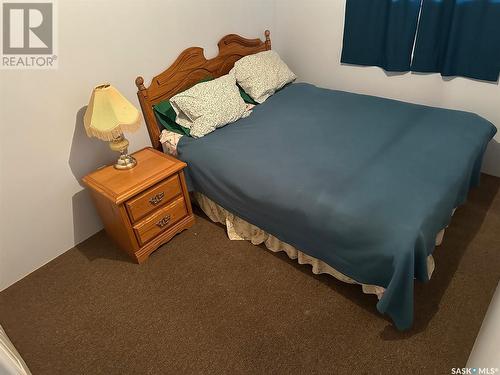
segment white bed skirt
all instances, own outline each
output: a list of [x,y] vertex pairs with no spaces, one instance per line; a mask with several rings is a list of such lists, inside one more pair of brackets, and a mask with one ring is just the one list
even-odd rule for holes
[[[364,293],[369,294],[375,294],[380,300],[385,290],[382,286],[363,284],[356,281],[341,273],[322,261],[308,255],[257,227],[229,212],[217,204],[201,193],[194,192],[193,195],[196,202],[203,211],[212,221],[220,223],[226,226],[227,234],[230,240],[247,240],[256,245],[264,243],[267,248],[274,252],[284,251],[290,259],[297,259],[299,264],[308,264],[312,266],[312,273],[317,274],[326,273],[341,281],[348,283],[361,285]],[[427,262],[428,275],[430,279],[435,267],[435,264],[432,255],[428,255]],[[436,246],[441,244],[444,234],[444,229],[436,236]]]

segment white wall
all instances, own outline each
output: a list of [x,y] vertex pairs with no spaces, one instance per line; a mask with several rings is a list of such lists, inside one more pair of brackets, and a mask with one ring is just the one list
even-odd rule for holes
[[[273,30],[273,48],[277,50],[293,71],[298,75],[300,80],[310,82],[325,87],[398,99],[416,103],[474,112],[486,118],[500,128],[500,85],[459,78],[450,80],[442,79],[439,74],[416,74],[412,73],[388,75],[380,68],[340,65],[344,20],[345,0],[275,0],[276,24]],[[496,133],[496,140],[490,144],[484,163],[484,171],[500,177],[500,134]]]
[[[147,82],[172,62],[185,47],[204,46],[207,57],[213,57],[217,51],[216,43],[224,35],[232,32],[251,37],[263,36],[264,30],[273,26],[273,5],[271,0],[169,0],[144,1],[128,0],[59,0],[58,4],[59,24],[59,69],[54,71],[0,71],[0,104],[2,108],[1,122],[2,130],[0,164],[3,160],[1,175],[1,196],[3,206],[1,212],[3,242],[0,247],[0,291],[99,230],[101,225],[87,193],[81,185],[80,178],[100,165],[111,162],[114,156],[103,142],[85,137],[82,124],[83,108],[87,103],[93,86],[108,80],[138,107],[134,80],[137,75],[142,74]],[[146,130],[144,126],[139,132],[129,137],[132,151],[150,145]]]
[[475,368],[500,368],[500,284],[498,284],[496,291],[493,297],[472,350],[467,363],[466,367]]

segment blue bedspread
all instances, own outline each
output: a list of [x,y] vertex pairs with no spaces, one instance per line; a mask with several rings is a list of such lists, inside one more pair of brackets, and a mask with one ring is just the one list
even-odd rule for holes
[[220,129],[200,139],[183,137],[178,146],[179,157],[188,164],[188,179],[192,189],[202,193],[231,212],[312,256],[320,259],[358,282],[382,286],[387,289],[377,306],[378,310],[389,315],[399,329],[408,329],[413,323],[413,292],[414,278],[427,282],[426,258],[434,250],[436,234],[449,223],[452,210],[465,201],[469,188],[478,183],[481,163],[486,146],[496,131],[492,124],[475,114],[429,107],[375,97],[325,89],[308,84],[292,84],[255,108],[251,116]]

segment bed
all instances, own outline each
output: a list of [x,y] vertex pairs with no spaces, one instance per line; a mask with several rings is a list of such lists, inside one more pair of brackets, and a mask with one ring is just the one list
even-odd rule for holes
[[[232,232],[233,238],[264,242],[272,251],[284,250],[291,257],[312,265],[314,271],[328,273],[344,281],[362,284],[364,292],[378,294],[377,309],[391,318],[399,330],[411,328],[413,320],[413,280],[428,281],[434,266],[432,254],[456,208],[464,202],[470,187],[478,184],[483,153],[496,130],[492,124],[475,114],[429,107],[376,97],[320,88],[306,83],[294,83],[285,87],[253,110],[252,115],[198,139],[181,137],[177,146],[178,157],[188,164],[187,181],[201,207],[213,220],[225,223]],[[146,89],[142,76],[136,79],[139,98],[153,147],[161,150],[160,129],[151,106],[194,84],[208,74],[218,77],[227,73],[240,57],[271,49],[270,35],[266,30],[264,41],[229,34],[219,42],[219,55],[207,61],[201,48],[194,47],[182,52],[172,66],[153,79]]]

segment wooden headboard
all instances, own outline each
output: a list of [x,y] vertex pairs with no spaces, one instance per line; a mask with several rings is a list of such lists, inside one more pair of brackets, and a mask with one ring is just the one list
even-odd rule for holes
[[176,94],[197,83],[208,75],[216,78],[226,74],[231,70],[235,62],[244,56],[271,49],[270,31],[266,29],[264,43],[259,39],[247,39],[235,34],[226,35],[218,43],[219,54],[211,59],[207,60],[204,55],[203,49],[199,47],[192,47],[183,51],[171,66],[153,78],[149,87],[144,87],[144,79],[140,76],[136,78],[135,82],[138,89],[137,93],[153,148],[161,150],[160,137],[160,128],[153,111],[153,106],[161,101],[169,99]]

